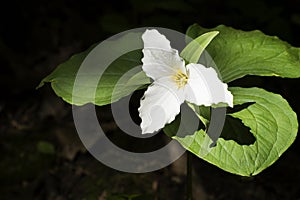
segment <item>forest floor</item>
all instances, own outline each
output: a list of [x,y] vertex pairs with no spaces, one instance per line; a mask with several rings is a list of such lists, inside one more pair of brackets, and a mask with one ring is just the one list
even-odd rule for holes
[[[6,123],[1,124],[0,147],[1,154],[0,171],[0,193],[1,199],[47,199],[51,200],[78,199],[96,199],[100,200],[109,199],[146,199],[165,199],[180,200],[184,199],[186,182],[185,173],[185,156],[166,168],[152,172],[140,174],[133,174],[121,172],[109,168],[98,161],[84,148],[77,134],[71,115],[71,106],[64,103],[56,96],[39,101],[25,99],[21,107],[13,109],[14,102],[6,104],[2,111],[1,121]],[[300,199],[300,159],[293,145],[276,163],[257,176],[249,178],[233,175],[223,171],[212,165],[193,156],[193,164],[194,198],[211,200],[232,199]],[[109,108],[105,108],[101,111],[109,112]],[[114,134],[118,134],[113,128]],[[107,121],[108,125],[112,123]]]
[[[1,97],[0,102],[0,200],[30,199],[63,200],[71,199],[114,200],[138,199],[183,200],[185,195],[185,156],[171,165],[157,171],[140,174],[133,174],[116,171],[97,161],[83,146],[74,126],[71,106],[55,95],[49,84],[37,90],[35,88],[41,80],[60,64],[74,54],[87,49],[90,45],[103,40],[121,31],[139,27],[160,26],[184,32],[190,24],[197,23],[205,27],[213,27],[219,24],[224,24],[245,30],[259,29],[269,35],[276,35],[295,46],[300,45],[300,2],[296,0],[278,1],[258,0],[245,1],[235,0],[214,0],[206,1],[192,0],[184,1],[178,0],[140,1],[133,0],[85,1],[54,0],[50,1],[7,1],[0,6],[0,57],[1,61],[0,74]],[[300,200],[300,141],[298,137],[292,146],[271,166],[258,175],[250,178],[242,177],[228,173],[200,159],[193,157],[194,200],[262,200],[266,199],[277,200]],[[234,84],[245,87],[261,86],[269,91],[281,94],[290,104],[296,113],[300,114],[300,95],[299,80],[291,80],[276,78],[261,79],[255,76],[254,79],[245,79]],[[119,137],[113,121],[108,118],[106,128],[113,136]],[[162,133],[156,142],[160,143],[166,141]],[[101,110],[109,115],[110,111],[107,106]]]

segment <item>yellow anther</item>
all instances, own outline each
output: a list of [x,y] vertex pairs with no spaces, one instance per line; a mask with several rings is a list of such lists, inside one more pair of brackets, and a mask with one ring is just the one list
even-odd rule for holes
[[177,71],[177,72],[172,78],[176,83],[178,87],[178,89],[179,89],[183,87],[187,84],[188,79],[188,75],[187,75],[180,70]]

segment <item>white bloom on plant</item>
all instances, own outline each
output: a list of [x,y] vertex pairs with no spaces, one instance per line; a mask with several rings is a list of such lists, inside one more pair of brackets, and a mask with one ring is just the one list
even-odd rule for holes
[[142,59],[143,64],[142,68],[146,75],[152,79],[153,79],[153,83],[149,86],[140,102],[139,115],[142,120],[141,124],[142,134],[148,133],[152,133],[159,130],[169,123],[171,123],[180,112],[180,106],[185,100],[198,106],[202,105],[207,106],[215,105],[219,103],[224,103],[232,107],[233,105],[233,95],[227,90],[228,86],[219,79],[216,71],[212,68],[207,68],[201,64],[193,63],[186,65],[184,60],[179,55],[177,50],[171,48],[169,40],[163,35],[156,30],[146,30],[142,36],[144,44],[143,52],[144,56]]

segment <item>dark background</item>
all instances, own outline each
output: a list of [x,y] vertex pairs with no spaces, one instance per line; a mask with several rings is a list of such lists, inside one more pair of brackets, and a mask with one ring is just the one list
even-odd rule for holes
[[[269,35],[275,35],[295,46],[300,46],[300,0],[276,1],[208,0],[167,0],[158,1],[124,0],[99,1],[93,0],[82,1],[68,0],[36,0],[24,1],[12,0],[0,3],[0,80],[1,84],[0,111],[0,199],[55,199],[59,200],[70,199],[128,199],[121,195],[140,194],[139,199],[183,199],[185,187],[184,171],[180,166],[185,163],[179,160],[176,164],[155,172],[144,174],[133,174],[123,173],[107,168],[93,158],[82,146],[74,127],[71,114],[71,107],[54,94],[49,85],[38,90],[34,90],[41,79],[47,75],[60,63],[66,60],[73,54],[84,50],[94,43],[101,41],[114,34],[127,29],[148,26],[158,26],[177,30],[184,33],[188,26],[194,23],[210,28],[222,24],[245,30],[259,29]],[[225,172],[199,159],[194,158],[194,195],[199,199],[300,199],[300,177],[299,138],[290,149],[273,165],[255,177],[247,178],[236,176]],[[300,108],[298,102],[300,98],[299,80],[292,80],[277,78],[265,78],[251,77],[231,84],[246,86],[259,86],[273,92],[279,93],[290,102],[293,109],[299,114]],[[115,126],[107,114],[107,121],[104,125],[110,132],[118,132]],[[103,107],[101,111],[109,113],[109,107]]]

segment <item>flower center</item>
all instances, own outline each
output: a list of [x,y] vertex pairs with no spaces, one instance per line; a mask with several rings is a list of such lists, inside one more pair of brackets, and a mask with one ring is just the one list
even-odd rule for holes
[[178,87],[178,89],[179,89],[183,87],[187,84],[188,79],[188,75],[187,75],[180,70],[178,70],[176,74],[172,76],[172,78],[176,83]]

